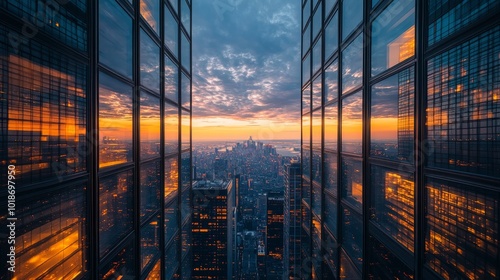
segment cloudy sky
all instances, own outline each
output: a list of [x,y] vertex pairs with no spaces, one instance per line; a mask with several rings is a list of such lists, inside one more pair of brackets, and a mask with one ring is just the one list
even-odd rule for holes
[[264,0],[199,0],[193,1],[193,141],[212,140],[247,140],[250,135],[259,140],[300,139],[300,1]]

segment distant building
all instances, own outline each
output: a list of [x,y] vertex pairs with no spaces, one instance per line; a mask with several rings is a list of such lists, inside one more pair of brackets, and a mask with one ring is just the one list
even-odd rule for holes
[[283,275],[283,223],[284,199],[282,193],[274,193],[270,192],[267,197],[267,216],[266,239],[266,263],[267,279],[282,279]]
[[192,279],[232,279],[233,275],[233,266],[236,247],[235,240],[235,219],[234,215],[235,209],[235,192],[233,186],[233,181],[196,181],[193,185],[192,247],[193,254],[192,271]]
[[301,169],[300,162],[293,160],[291,162],[284,165],[284,211],[283,234],[284,241],[283,248],[283,255],[284,279],[299,279],[301,266],[300,237],[301,226],[300,224],[301,220],[300,214],[301,204]]

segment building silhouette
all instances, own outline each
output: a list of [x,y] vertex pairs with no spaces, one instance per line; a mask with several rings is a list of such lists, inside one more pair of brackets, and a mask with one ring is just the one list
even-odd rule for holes
[[266,238],[266,279],[283,279],[283,246],[284,242],[283,235],[284,232],[283,221],[284,202],[283,193],[275,192],[269,192],[267,196],[267,223],[265,236]]
[[236,204],[235,191],[233,187],[233,180],[229,181],[196,181],[193,185],[193,208],[192,227],[193,249],[193,264],[192,279],[233,279],[233,262],[235,262],[236,252],[236,241],[235,230],[236,222],[235,218]]
[[[15,183],[15,210],[10,218],[16,218],[16,265],[14,274],[7,269],[6,255],[2,253],[0,279],[153,279],[190,278],[191,184],[191,1],[113,0],[91,1],[9,1],[0,2],[0,146],[1,190],[7,190],[7,171],[9,167],[16,172],[9,180]],[[6,222],[8,192],[0,192],[2,225]],[[0,238],[0,246],[8,249],[7,239]]]
[[302,145],[301,250],[303,259],[299,279],[495,279],[499,277],[499,224],[498,217],[500,162],[499,87],[498,54],[500,6],[499,1],[404,1],[392,0],[314,1],[302,1],[302,119]]
[[284,208],[283,212],[284,216],[283,220],[283,263],[284,279],[297,279],[300,275],[300,271],[302,263],[300,247],[301,235],[300,236],[301,228],[301,166],[299,161],[293,160],[291,162],[284,165]]

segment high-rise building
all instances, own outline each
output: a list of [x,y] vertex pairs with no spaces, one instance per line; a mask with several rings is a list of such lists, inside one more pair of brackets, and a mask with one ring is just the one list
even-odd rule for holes
[[283,238],[284,242],[283,247],[283,261],[284,279],[299,279],[302,262],[301,258],[300,245],[301,237],[300,235],[301,229],[301,164],[296,160],[292,160],[291,162],[284,165],[284,207]]
[[302,0],[302,7],[302,235],[302,258],[301,279],[496,279],[500,276],[499,253],[500,145],[500,23],[500,1],[376,0]]
[[269,192],[267,196],[267,218],[266,235],[265,233],[266,241],[265,245],[266,251],[266,279],[283,279],[283,220],[284,202],[283,193],[275,192]]
[[233,181],[196,181],[193,185],[193,214],[192,218],[193,262],[192,279],[233,279],[233,265],[235,261],[236,253],[236,242],[235,229],[236,223],[234,214],[236,209],[235,202],[235,192],[233,186]]
[[[9,270],[6,255],[2,253],[0,279],[152,279],[190,278],[190,261],[183,262],[190,253],[190,238],[191,149],[191,1],[181,0],[160,1],[150,0],[101,0],[21,1],[7,0],[0,3],[0,143],[1,190],[7,190],[7,184],[15,187],[15,198],[11,214],[7,215],[8,191],[0,193],[2,225],[9,219],[15,224],[15,244],[8,244],[5,238],[0,239],[1,248],[13,247],[16,255],[15,272]],[[11,170],[11,176],[7,178],[7,170]]]

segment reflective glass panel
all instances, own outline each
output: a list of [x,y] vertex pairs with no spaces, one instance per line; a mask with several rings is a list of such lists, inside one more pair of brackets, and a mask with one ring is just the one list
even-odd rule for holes
[[177,157],[173,157],[165,160],[165,171],[164,190],[165,200],[168,200],[169,196],[174,195],[175,193],[178,189],[179,181],[178,183],[179,177],[179,173],[178,162]]
[[335,14],[331,20],[327,25],[324,32],[325,34],[325,62],[338,48],[338,13],[335,13]]
[[306,89],[302,91],[302,114],[310,112],[311,108],[311,87],[309,84]]
[[179,258],[177,253],[178,251],[178,238],[176,238],[176,241],[170,245],[166,250],[165,248],[165,279],[178,279],[176,272],[180,264],[179,263]]
[[191,201],[190,195],[191,191],[190,188],[187,188],[183,190],[181,197],[181,219],[184,223],[184,220],[191,216],[192,208],[191,210],[190,199]]
[[313,64],[312,66],[313,74],[321,68],[322,64],[322,38],[320,37],[318,41],[316,43],[313,48],[312,59],[313,57]]
[[117,254],[112,257],[110,261],[109,261],[100,269],[99,274],[99,279],[105,280],[124,279],[132,276],[130,275],[135,275],[135,266],[137,258],[136,257],[134,247],[135,243],[133,239],[127,243],[123,248],[119,250]]
[[142,160],[158,156],[160,155],[160,135],[161,137],[160,128],[161,124],[160,109],[160,99],[147,93],[141,91],[140,104],[140,122],[139,126],[140,132],[140,159]]
[[337,177],[338,167],[338,157],[336,153],[325,153],[325,181],[326,179],[325,186],[325,191],[329,191],[332,195],[337,196],[337,191],[338,181]]
[[342,53],[342,93],[345,93],[361,85],[363,76],[363,38],[361,33]]
[[181,21],[188,34],[190,34],[191,30],[190,29],[191,22],[190,15],[190,9],[187,3],[186,4],[186,0],[180,0],[181,2]]
[[181,122],[181,150],[190,149],[191,145],[191,117],[189,112],[184,110],[181,110],[182,115]]
[[140,213],[142,223],[147,218],[160,209],[161,195],[161,172],[160,159],[155,161],[147,164],[140,164]]
[[[176,57],[178,57],[178,34],[179,30],[178,28],[178,24],[176,20],[169,9],[165,6],[164,33],[164,37],[165,43],[168,48],[173,54]],[[177,3],[177,0],[173,1]]]
[[338,219],[338,203],[337,199],[329,194],[325,194],[325,214],[324,216],[326,225],[333,235],[337,237],[337,231],[338,225],[337,227]]
[[322,110],[320,109],[313,112],[312,127],[312,143],[313,149],[321,150],[322,138]]
[[320,4],[316,10],[313,17],[313,40],[314,40],[320,31],[322,27],[322,5]]
[[159,92],[160,88],[160,69],[159,65],[160,61],[160,50],[158,46],[141,28],[140,37],[140,80],[142,85],[154,91]]
[[143,226],[140,230],[140,234],[141,242],[140,240],[141,264],[141,270],[144,271],[145,267],[150,263],[156,261],[160,254],[160,248],[159,244],[160,240],[159,239],[161,232],[159,225],[159,217],[155,217]]
[[[307,1],[303,8],[303,25],[304,27],[310,17],[311,11],[311,2],[309,1]],[[309,27],[311,25],[310,23]]]
[[342,100],[342,151],[345,152],[360,154],[362,153],[362,126],[363,122],[362,117],[362,92],[357,92],[347,97]]
[[361,159],[342,157],[342,174],[341,172],[342,180],[342,196],[343,200],[347,202],[361,211],[362,201],[362,195],[363,191],[362,178],[363,174],[362,163]]
[[348,37],[357,26],[361,23],[363,16],[363,7],[364,5],[363,0],[342,0],[342,38],[343,40]]
[[337,2],[337,0],[325,0],[325,18],[326,16],[327,18],[330,13],[333,7]]
[[132,78],[132,45],[133,41],[132,32],[132,19],[115,0],[101,0],[99,3],[99,62],[103,63],[129,78]]
[[181,77],[181,103],[183,107],[187,109],[191,109],[191,80],[183,73]]
[[124,163],[132,161],[132,129],[133,125],[132,118],[132,88],[128,85],[113,78],[101,72],[99,75],[99,167],[101,168]]
[[338,109],[338,105],[336,102],[325,107],[324,118],[324,149],[332,151],[337,151],[338,149]]
[[181,184],[183,189],[189,188],[191,185],[192,178],[191,171],[191,156],[190,151],[186,151],[188,152],[183,152],[181,155]]
[[177,65],[167,56],[165,56],[165,65],[164,69],[165,73],[165,97],[174,102],[176,103],[180,102],[178,100],[179,83],[178,79],[179,75],[179,69]]
[[302,56],[307,52],[310,46],[311,42],[311,33],[310,26],[312,25],[308,25],[308,26],[302,36],[302,40],[303,44],[302,49]]
[[371,136],[370,141],[371,142],[370,151],[371,156],[386,158],[392,160],[413,161],[414,137],[414,68],[410,68],[390,77],[383,81],[376,84],[372,87],[371,98],[371,127],[370,132]]
[[370,179],[371,177],[372,216],[371,220],[375,223],[390,237],[411,252],[413,252],[414,236],[414,183],[413,176],[410,174],[386,168],[376,166],[372,166]]
[[324,80],[324,90],[325,102],[331,101],[339,96],[338,85],[338,60],[336,60],[326,68],[324,74],[325,75]]
[[155,32],[159,35],[159,25],[160,11],[159,6],[160,8],[159,1],[157,0],[140,0],[140,11],[141,15]]
[[394,1],[375,19],[372,25],[372,39],[371,58],[372,76],[376,75],[389,68],[413,56],[415,52],[415,0],[406,0],[404,1]]
[[316,109],[322,105],[322,76],[320,75],[313,81],[313,85],[312,104],[313,110]]
[[[321,209],[322,205],[321,198],[321,189],[320,182],[317,184],[312,184],[312,192],[311,196],[312,210],[315,214],[321,217]],[[315,167],[315,162],[314,158],[320,158],[318,154],[314,154],[313,152],[313,170]]]
[[302,85],[304,85],[309,81],[311,73],[311,67],[310,63],[311,51],[302,62]]
[[[360,270],[362,269],[363,257],[363,225],[361,216],[345,207],[342,207],[343,213],[342,211],[343,224],[342,231],[343,237],[342,239],[343,243],[343,247],[356,267]],[[353,279],[361,279],[359,278],[350,278]]]
[[370,260],[368,263],[368,274],[370,279],[380,278],[381,279],[397,279],[406,280],[415,279],[413,271],[408,268],[403,262],[381,243],[374,237],[370,236],[369,241],[369,245],[368,247]]
[[169,0],[169,1],[175,12],[175,15],[178,11],[178,0]]
[[182,33],[181,38],[181,63],[184,68],[189,72],[192,70],[190,68],[191,64],[191,60],[190,62],[191,56],[191,48],[190,43],[184,33]]
[[167,244],[172,241],[172,240],[179,229],[178,220],[178,209],[177,198],[175,197],[171,197],[170,201],[166,201],[166,206],[164,210],[165,226],[165,243]]
[[109,249],[120,241],[126,235],[133,230],[133,225],[134,203],[133,175],[131,171],[127,171],[105,177],[99,180],[99,256],[102,258]]
[[178,152],[179,144],[179,109],[165,102],[164,126],[165,140],[165,155]]

